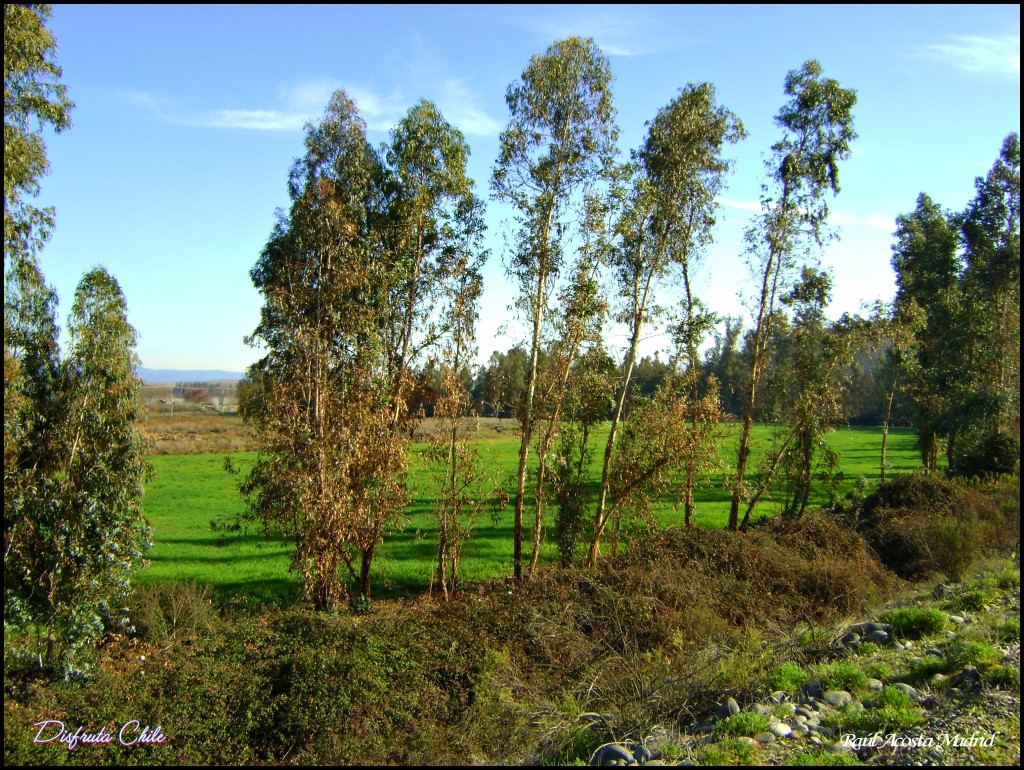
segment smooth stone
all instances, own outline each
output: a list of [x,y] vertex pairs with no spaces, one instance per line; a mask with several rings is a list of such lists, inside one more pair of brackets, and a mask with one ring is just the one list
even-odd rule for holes
[[764,715],[768,713],[768,709],[760,703],[752,703],[745,709],[749,712],[752,712]]
[[864,639],[864,641],[879,644],[887,644],[890,640],[890,636],[888,632],[880,629],[870,632]]
[[786,691],[780,691],[782,690],[773,692],[769,698],[772,702],[777,703],[781,703],[787,700],[788,694]]
[[868,688],[873,691],[880,691],[884,689],[884,685],[883,682],[877,679],[872,678],[867,680]]
[[623,764],[637,764],[631,752],[625,746],[615,743],[611,743],[600,746],[591,757],[588,764],[592,766],[603,766]]
[[758,744],[757,740],[748,736],[740,736],[734,739],[739,743],[746,745],[752,748],[760,744]]
[[807,719],[812,719],[815,715],[812,711],[806,708],[801,706],[796,708],[794,713]]
[[853,700],[851,694],[845,691],[829,691],[823,694],[823,697],[826,703],[835,708],[841,709],[851,702]]
[[900,652],[904,651],[907,648],[905,644],[898,641],[892,640],[889,645],[893,650]]
[[937,649],[932,648],[927,650],[925,654],[939,658],[944,658],[944,653]]
[[966,618],[958,615],[951,614],[946,617],[949,621],[957,625],[960,625],[966,623]]
[[650,751],[643,745],[638,745],[633,751],[633,755],[634,759],[641,764],[646,764],[651,759],[652,755]]
[[724,711],[728,712],[728,715],[734,715],[740,713],[740,708],[737,702],[734,698],[730,697],[723,702]]
[[896,689],[902,691],[912,698],[918,698],[918,691],[913,687],[908,684],[899,682],[901,683],[895,683],[891,686]]
[[754,740],[761,744],[765,744],[770,743],[776,741],[776,737],[773,733],[769,732],[763,732],[765,733],[760,733],[754,736]]
[[780,738],[788,737],[792,732],[792,728],[784,722],[777,722],[769,726],[769,731],[776,736]]

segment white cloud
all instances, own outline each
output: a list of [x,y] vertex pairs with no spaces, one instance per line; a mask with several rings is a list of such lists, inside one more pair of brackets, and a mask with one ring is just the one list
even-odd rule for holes
[[760,212],[763,206],[759,200],[737,200],[721,197],[717,199],[721,205],[732,208],[748,211]]
[[254,110],[233,109],[229,110],[219,110],[192,118],[178,119],[182,123],[204,127],[270,131],[291,131],[301,129],[310,116],[302,113],[294,113],[275,110]]
[[951,35],[946,42],[924,46],[922,50],[925,55],[947,63],[955,68],[974,73],[993,74],[1019,74],[1020,60],[1020,42],[1019,33],[998,35]]
[[539,30],[548,39],[562,39],[570,36],[591,37],[607,55],[630,57],[653,53],[662,47],[646,34],[641,28],[642,24],[637,12],[634,10],[627,14],[615,13],[608,11],[582,16],[571,19],[543,19],[532,22],[531,26]]
[[865,227],[870,229],[883,231],[889,233],[895,232],[896,226],[894,216],[875,213],[865,216],[853,214],[847,214],[840,212],[830,212],[830,221],[834,224],[846,227]]
[[449,79],[442,82],[439,89],[438,107],[446,120],[461,130],[464,134],[478,136],[495,136],[501,131],[501,124],[485,112],[479,104],[479,97],[468,88],[462,80]]

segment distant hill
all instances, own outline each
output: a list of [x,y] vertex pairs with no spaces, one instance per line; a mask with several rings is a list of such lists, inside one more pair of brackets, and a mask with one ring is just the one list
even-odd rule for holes
[[240,380],[244,377],[243,373],[221,370],[185,370],[151,369],[140,367],[136,371],[144,382],[209,382],[221,380],[230,380],[235,381]]

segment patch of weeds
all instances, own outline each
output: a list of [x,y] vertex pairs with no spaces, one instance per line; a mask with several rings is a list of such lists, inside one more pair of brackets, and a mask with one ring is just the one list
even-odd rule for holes
[[947,657],[952,668],[959,668],[972,665],[981,668],[986,668],[994,665],[1001,661],[1002,653],[991,645],[981,642],[968,641],[952,645],[947,650]]
[[586,726],[572,725],[565,733],[560,742],[560,746],[549,759],[544,760],[541,764],[555,766],[578,765],[586,765],[596,749],[603,744],[603,740]]
[[810,751],[798,752],[790,757],[783,765],[787,766],[852,766],[862,764],[853,752],[820,751]]
[[874,661],[864,665],[864,670],[868,677],[880,680],[887,680],[891,675],[891,671],[888,665],[882,661]]
[[758,764],[756,748],[734,738],[728,738],[707,746],[698,751],[696,756],[699,766],[727,766],[750,765]]
[[767,730],[770,723],[768,716],[750,710],[749,712],[741,712],[730,716],[718,722],[714,729],[716,734],[732,736],[752,736]]
[[947,660],[929,656],[925,658],[913,661],[911,665],[908,673],[900,678],[903,681],[914,684],[919,684],[930,681],[935,674],[944,674],[948,673],[950,666]]
[[808,678],[808,674],[801,666],[794,662],[788,661],[780,666],[772,673],[768,679],[768,683],[773,691],[785,691],[790,692],[794,691],[807,682]]
[[907,694],[896,688],[886,686],[875,701],[873,709],[866,709],[855,703],[850,704],[841,712],[831,716],[829,722],[846,730],[861,733],[869,733],[905,729],[922,723],[924,718]]
[[924,609],[914,606],[894,608],[883,612],[880,618],[882,622],[892,625],[892,635],[906,639],[918,639],[924,636],[940,632],[946,628],[947,622],[946,614],[935,608]]
[[993,592],[980,588],[968,590],[952,599],[948,604],[950,609],[962,611],[980,611],[993,602],[996,597]]
[[800,633],[796,640],[798,645],[806,647],[818,647],[827,645],[831,640],[832,631],[826,629],[809,627]]
[[994,632],[997,640],[1005,642],[1019,642],[1020,638],[1019,628],[1020,622],[1019,617],[1009,619],[1005,622],[996,626]]
[[866,688],[868,676],[858,665],[848,661],[837,661],[823,665],[819,669],[819,678],[824,690],[854,690]]
[[987,670],[984,675],[984,681],[990,686],[1004,689],[1010,691],[1019,691],[1020,687],[1020,670],[1018,666],[1004,665],[996,665]]
[[996,575],[996,586],[1002,590],[1012,590],[1020,588],[1020,575],[1019,571],[1010,570],[1006,570]]
[[857,657],[867,657],[876,655],[879,653],[880,649],[878,645],[872,642],[861,642],[853,652]]
[[655,756],[667,762],[672,763],[678,761],[687,754],[686,750],[681,744],[671,741],[659,744],[658,748],[658,752]]
[[912,706],[912,701],[909,695],[903,690],[898,688],[887,686],[879,693],[874,702],[875,708],[882,708],[886,707],[895,708],[903,708]]

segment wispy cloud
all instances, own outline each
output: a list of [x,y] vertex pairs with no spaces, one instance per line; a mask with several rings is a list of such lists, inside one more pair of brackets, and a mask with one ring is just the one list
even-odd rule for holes
[[738,200],[720,197],[717,202],[726,207],[738,209],[746,211],[754,211],[759,212],[763,209],[760,200]]
[[209,110],[195,110],[183,107],[173,100],[144,92],[129,92],[124,95],[131,102],[145,109],[164,122],[209,128],[266,131],[300,131],[308,121],[321,115],[335,89],[343,88],[356,103],[361,115],[370,129],[389,130],[404,111],[404,99],[396,92],[384,97],[358,86],[345,86],[329,81],[317,81],[282,90],[278,100],[283,106],[274,108],[233,108]]
[[498,134],[501,129],[501,124],[485,112],[479,104],[480,100],[476,93],[470,90],[462,79],[447,79],[439,85],[437,104],[445,119],[458,128],[465,134],[476,136],[493,136]]
[[573,17],[549,18],[536,20],[531,19],[529,25],[537,29],[548,39],[560,39],[574,35],[593,38],[605,53],[615,56],[631,57],[654,53],[663,47],[655,38],[646,31],[643,21],[635,9],[627,13],[607,11],[577,15]]
[[839,212],[831,212],[830,221],[834,224],[846,227],[862,227],[870,229],[883,231],[892,234],[896,228],[896,222],[893,216],[875,213],[866,216]]
[[952,35],[944,42],[927,45],[921,49],[924,56],[942,61],[958,69],[973,73],[1011,75],[1019,75],[1020,61],[1020,32],[1012,34],[992,35]]

